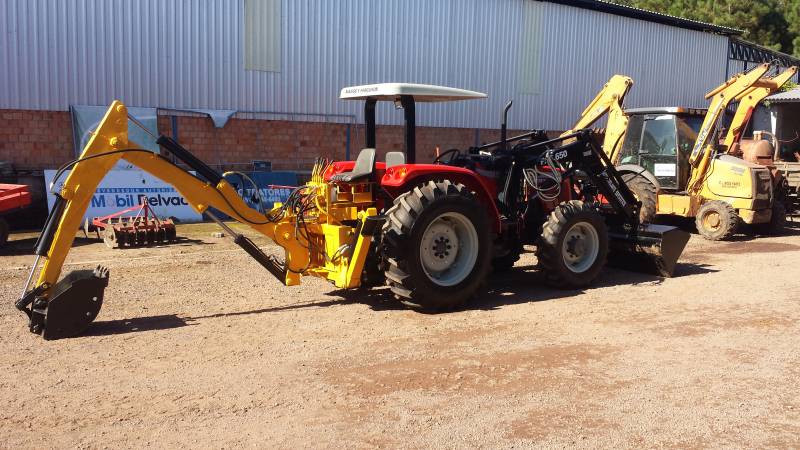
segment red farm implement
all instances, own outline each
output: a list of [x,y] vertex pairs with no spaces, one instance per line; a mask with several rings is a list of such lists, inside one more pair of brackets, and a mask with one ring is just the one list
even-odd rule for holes
[[0,247],[4,246],[7,240],[9,232],[9,226],[4,217],[30,205],[31,201],[31,197],[28,186],[12,184],[0,184]]
[[176,241],[176,227],[171,219],[159,219],[147,202],[143,203],[103,217],[95,217],[91,221],[87,220],[84,229],[87,235],[94,230],[99,238],[103,239],[104,243],[110,248],[150,246],[165,243],[171,243]]

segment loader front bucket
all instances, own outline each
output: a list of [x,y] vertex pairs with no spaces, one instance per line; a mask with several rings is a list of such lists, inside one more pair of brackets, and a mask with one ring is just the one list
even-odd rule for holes
[[[49,299],[45,302],[34,302],[31,314],[31,330],[40,332],[45,339],[49,340],[77,336],[86,330],[90,324],[97,316],[102,306],[104,290],[108,283],[108,269],[99,267],[94,270],[81,270],[73,271],[57,283],[52,289]],[[34,330],[34,325],[39,327]]]
[[662,277],[672,277],[676,264],[690,237],[689,233],[672,226],[649,224],[640,226],[635,233],[610,233],[608,265],[628,270],[656,275]]

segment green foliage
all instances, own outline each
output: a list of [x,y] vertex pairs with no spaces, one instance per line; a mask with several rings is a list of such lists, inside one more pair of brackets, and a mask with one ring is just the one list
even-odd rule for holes
[[664,0],[611,0],[616,3],[648,10],[743,30],[743,38],[774,50],[800,57],[800,1],[796,0]]
[[797,88],[798,84],[790,80],[785,83],[779,90],[779,92],[786,92]]

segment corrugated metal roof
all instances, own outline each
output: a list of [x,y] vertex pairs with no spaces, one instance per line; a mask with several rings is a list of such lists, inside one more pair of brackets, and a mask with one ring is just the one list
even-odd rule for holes
[[729,36],[743,34],[742,30],[721,26],[699,21],[647,10],[630,6],[599,0],[538,0],[581,8],[643,20],[698,31],[711,32]]
[[782,92],[769,96],[764,100],[774,103],[787,103],[800,102],[800,88],[796,88],[788,91]]

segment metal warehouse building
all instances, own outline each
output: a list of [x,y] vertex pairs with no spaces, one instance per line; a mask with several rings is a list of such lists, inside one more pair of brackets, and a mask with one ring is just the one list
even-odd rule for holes
[[[787,65],[798,61],[739,40],[736,30],[597,1],[475,0],[202,0],[1,0],[0,11],[0,159],[20,169],[53,168],[74,156],[78,145],[75,112],[88,105],[107,105],[113,98],[152,112],[159,132],[174,135],[209,163],[225,165],[268,159],[276,168],[303,169],[317,155],[342,158],[363,144],[361,104],[336,99],[342,86],[397,81],[444,85],[485,92],[489,99],[418,107],[420,159],[432,154],[434,148],[464,147],[493,137],[503,103],[513,98],[510,128],[561,130],[570,127],[589,100],[611,75],[622,72],[636,80],[626,106],[680,105],[704,107],[703,95],[730,75],[762,61],[778,58]],[[379,129],[379,151],[401,146],[402,136],[397,126]],[[403,116],[386,107],[378,112],[378,124],[398,125]]]

